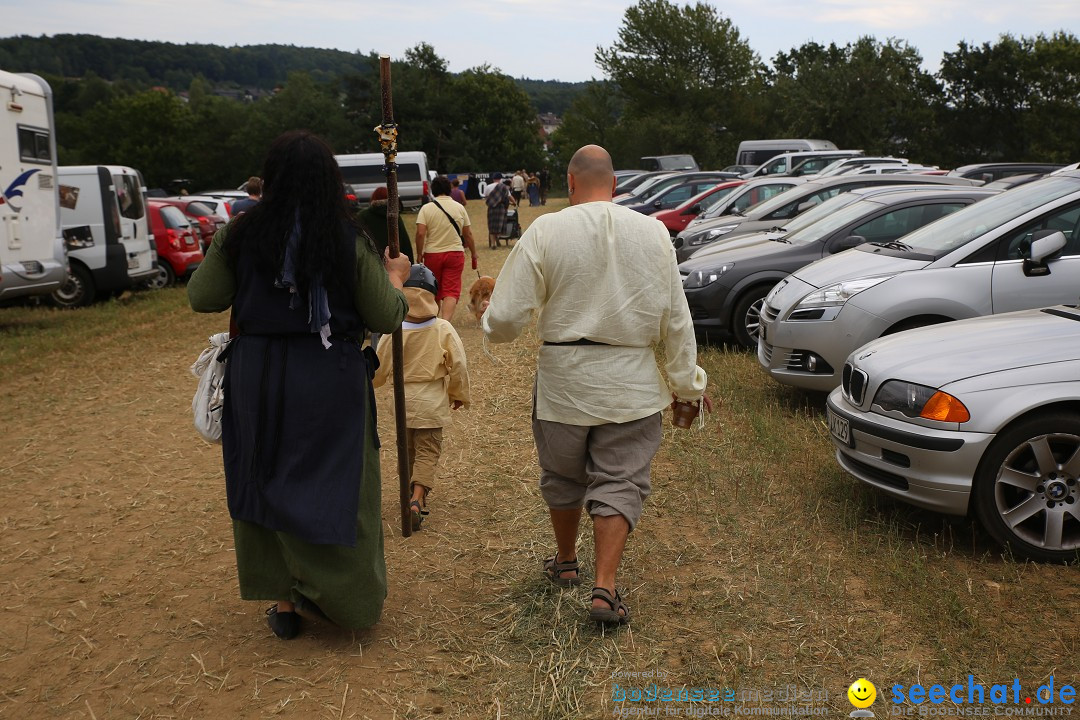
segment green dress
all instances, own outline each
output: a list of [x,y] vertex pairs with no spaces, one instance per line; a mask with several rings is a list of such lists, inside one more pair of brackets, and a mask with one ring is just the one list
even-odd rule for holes
[[[241,595],[244,599],[272,601],[309,599],[339,626],[356,630],[378,622],[386,592],[383,531],[381,519],[381,475],[373,408],[369,408],[365,424],[363,477],[360,483],[355,546],[312,544],[284,531],[276,531],[251,522],[233,519],[233,529]],[[391,285],[381,260],[367,248],[365,240],[357,239],[357,288],[353,302],[367,329],[388,333],[397,328],[408,310],[404,296]],[[197,312],[221,312],[231,307],[237,292],[236,279],[223,251],[224,230],[217,233],[205,259],[188,284],[189,303]]]
[[[381,257],[388,244],[388,234],[387,205],[385,200],[373,203],[356,215],[357,222],[363,226],[373,240]],[[398,219],[399,251],[409,258],[411,262],[415,262],[413,247],[403,220],[399,214]]]

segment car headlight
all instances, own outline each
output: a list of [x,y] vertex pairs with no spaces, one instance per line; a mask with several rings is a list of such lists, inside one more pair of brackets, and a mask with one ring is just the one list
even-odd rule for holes
[[711,242],[724,235],[729,233],[737,227],[737,224],[731,224],[712,229],[689,240],[689,246],[697,246]]
[[719,267],[693,271],[684,279],[683,284],[684,289],[692,289],[704,287],[718,280],[722,275],[733,267],[734,263],[728,263]]
[[934,388],[899,380],[889,380],[880,387],[873,402],[885,411],[898,411],[908,417],[917,417],[944,422],[964,423],[970,419],[970,413],[960,400]]
[[798,304],[794,310],[814,308],[833,307],[842,307],[851,297],[884,281],[890,279],[894,275],[870,277],[840,282],[814,291],[805,296]]

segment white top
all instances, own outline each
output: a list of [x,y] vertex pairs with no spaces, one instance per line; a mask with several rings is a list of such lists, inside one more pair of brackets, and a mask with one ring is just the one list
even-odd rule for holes
[[[530,321],[534,310],[540,310],[536,329],[541,340],[553,343],[587,339],[611,346],[541,346],[538,357],[536,412],[539,419],[586,426],[628,422],[646,417],[670,405],[672,391],[682,400],[698,400],[705,390],[707,374],[696,365],[696,343],[689,309],[683,292],[675,254],[667,229],[657,220],[609,202],[589,202],[537,218],[510,252],[497,280],[490,304],[481,321],[485,333],[492,342],[511,342]],[[664,342],[669,386],[660,374],[653,348],[658,342]]]
[[523,191],[526,183],[525,178],[518,174],[515,174],[511,180],[511,186],[512,190],[517,191]]

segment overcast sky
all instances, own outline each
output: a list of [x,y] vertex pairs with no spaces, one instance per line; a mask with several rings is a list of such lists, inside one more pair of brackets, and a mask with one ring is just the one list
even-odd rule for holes
[[[430,43],[456,73],[486,62],[515,77],[580,81],[603,76],[594,63],[595,48],[613,43],[629,0],[227,0],[0,0],[0,36],[24,34],[90,33],[110,37],[231,45],[274,43],[388,53],[397,58],[421,40]],[[1080,35],[1080,0],[727,0],[717,6],[765,61],[806,42],[847,44],[864,35],[905,39],[922,53],[927,70],[936,71],[944,52],[954,51],[961,40],[976,44],[994,41],[1000,34],[1033,35],[1063,30]]]

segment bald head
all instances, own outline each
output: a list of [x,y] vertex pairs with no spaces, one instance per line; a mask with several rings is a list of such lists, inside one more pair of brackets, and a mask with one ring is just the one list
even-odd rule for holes
[[572,204],[597,200],[610,200],[614,182],[613,164],[609,153],[603,148],[597,145],[588,145],[579,149],[572,158],[567,169]]

